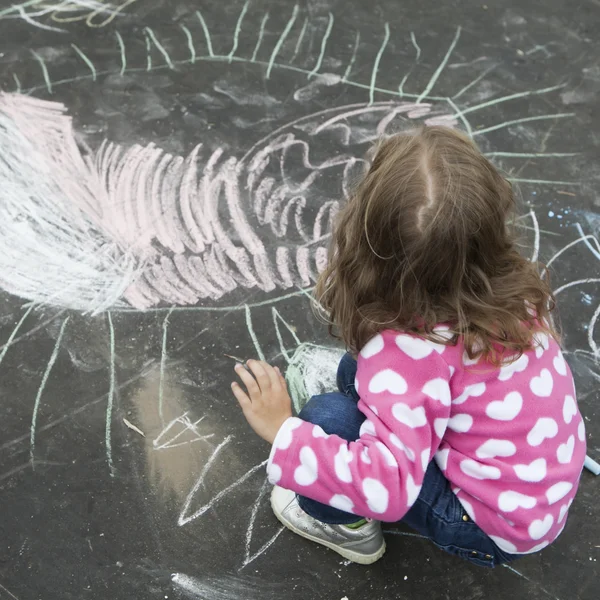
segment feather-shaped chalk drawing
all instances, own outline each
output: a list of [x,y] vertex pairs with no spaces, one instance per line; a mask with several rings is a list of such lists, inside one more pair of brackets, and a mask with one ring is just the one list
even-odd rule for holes
[[[111,307],[128,305],[143,310],[160,304],[193,305],[204,299],[217,300],[239,287],[268,291],[310,286],[324,266],[331,223],[343,198],[325,197],[308,193],[319,177],[338,177],[345,196],[363,166],[366,149],[377,138],[417,122],[455,124],[453,115],[433,109],[432,105],[390,101],[328,109],[290,123],[255,144],[242,158],[227,156],[221,148],[206,155],[200,142],[187,157],[171,155],[152,144],[124,147],[105,140],[96,151],[79,147],[66,108],[61,104],[15,94],[1,94],[0,99],[0,145],[3,149],[0,167],[0,186],[7,191],[0,206],[0,286],[9,292],[37,303],[96,313]],[[320,157],[317,148],[333,144],[343,150],[331,158]]]

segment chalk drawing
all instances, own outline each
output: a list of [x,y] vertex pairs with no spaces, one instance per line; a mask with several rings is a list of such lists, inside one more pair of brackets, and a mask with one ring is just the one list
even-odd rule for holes
[[301,342],[294,328],[286,322],[277,309],[273,306],[271,309],[273,322],[281,352],[288,364],[290,360],[288,349],[285,346],[280,328],[280,323],[284,326],[294,339],[298,347],[301,343]]
[[[92,28],[100,28],[109,24],[117,17],[122,14],[126,8],[138,0],[124,0],[120,2],[109,2],[102,0],[72,0],[64,1],[31,0],[14,4],[7,8],[0,10],[0,19],[13,19],[17,18],[37,28],[53,31],[63,32],[64,29],[50,26],[43,23],[38,19],[49,16],[52,21],[63,24],[85,21],[86,25]],[[98,22],[96,17],[103,18]]]
[[246,304],[245,308],[246,324],[247,329],[249,333],[255,349],[256,353],[260,360],[265,360],[265,356],[263,352],[259,342],[253,326],[250,308]]
[[70,317],[67,317],[63,322],[56,340],[54,348],[46,367],[35,399],[30,430],[30,462],[33,469],[35,466],[35,450],[36,436],[37,418],[40,405],[41,399],[51,371],[57,359],[65,329]]
[[295,5],[292,14],[280,36],[271,54],[268,65],[266,73],[266,78],[269,79],[272,69],[275,63],[275,60],[285,40],[289,34],[293,26],[298,14],[299,10],[298,5]]
[[[170,69],[174,69],[174,66],[169,54],[164,47],[158,40],[155,35],[153,30],[149,27],[145,27],[144,30],[148,37],[147,38],[148,44],[150,39],[156,47],[163,56],[166,62]],[[150,65],[148,69],[149,71],[151,68],[151,62]]]
[[311,78],[318,73],[321,67],[325,53],[327,45],[328,40],[332,30],[334,22],[334,18],[333,14],[329,11],[328,18],[328,22],[327,27],[322,39],[321,44],[320,52],[315,65],[313,69],[307,76],[307,78]]
[[355,62],[360,42],[360,32],[356,30],[354,45],[351,57],[347,67],[342,78],[342,81],[345,82],[347,81]]
[[77,53],[90,69],[92,73],[92,78],[95,82],[97,77],[97,72],[95,67],[93,63],[77,45],[71,43],[71,46]]
[[249,4],[249,0],[246,0],[243,6],[236,24],[233,37],[233,43],[232,48],[228,56],[230,63],[235,55],[239,42],[239,36],[241,29],[242,23],[248,9]]
[[418,105],[426,96],[428,96],[444,69],[449,59],[451,54],[455,47],[459,39],[461,31],[461,26],[457,27],[455,35],[446,54],[438,67],[430,79],[426,87],[416,100]]
[[308,26],[308,17],[305,18],[294,49],[294,52],[290,60],[290,64],[295,60],[297,56],[303,40]]
[[109,372],[109,390],[107,400],[107,405],[105,421],[105,442],[107,461],[111,477],[115,476],[115,470],[112,452],[112,417],[116,387],[115,364],[115,336],[111,313],[109,311],[107,314],[109,329],[109,345],[110,349]]
[[171,308],[163,321],[162,330],[162,344],[161,351],[160,372],[158,396],[158,411],[161,422],[164,426],[163,404],[164,386],[164,373],[167,356],[166,346],[167,344],[167,337],[169,318],[172,312],[173,308]]
[[269,18],[269,12],[266,12],[262,19],[257,40],[252,56],[250,60],[253,62],[255,61],[264,37],[265,28]]
[[0,352],[0,366],[9,349],[22,325],[32,311],[34,307],[32,304],[25,312],[11,333],[8,339],[2,348]]
[[303,406],[312,396],[332,391],[337,389],[336,377],[338,364],[344,353],[342,349],[303,343],[298,346],[288,365],[285,376],[296,413],[299,413]]
[[540,238],[539,226],[537,218],[535,213],[532,209],[529,214],[533,223],[534,233],[535,234],[533,248],[533,253],[530,259],[531,262],[537,262],[539,254]]
[[251,551],[251,545],[254,531],[254,527],[257,516],[263,500],[271,489],[268,480],[265,480],[252,507],[251,514],[246,533],[245,540],[244,558],[240,570],[265,553],[278,538],[285,528],[281,525],[266,543],[264,543],[258,550],[253,553]]
[[201,24],[205,37],[208,53],[209,51],[209,56],[213,57],[214,55],[212,44],[211,36],[206,23],[202,14],[199,10],[196,11],[196,15]]
[[118,31],[115,31],[115,35],[116,35],[119,46],[120,53],[121,59],[121,67],[120,74],[122,77],[125,72],[127,65],[126,50],[124,42],[122,37]]
[[[20,152],[11,154],[12,170],[0,168],[0,175],[13,191],[0,211],[7,213],[0,227],[10,261],[0,255],[0,287],[38,303],[54,304],[95,313],[126,302],[143,310],[163,302],[173,305],[193,305],[205,297],[215,301],[239,287],[268,291],[310,286],[326,263],[326,243],[340,201],[334,198],[310,201],[309,187],[327,172],[339,173],[346,194],[364,161],[360,158],[372,141],[417,119],[453,125],[452,114],[428,103],[384,102],[327,109],[289,123],[258,142],[243,158],[226,157],[220,148],[212,153],[201,167],[201,144],[186,157],[171,155],[152,145],[124,147],[105,141],[95,153],[81,154],[64,105],[6,94],[0,96],[0,114],[7,126],[0,130],[0,141]],[[340,133],[341,149],[349,151],[315,163],[311,157],[319,137]],[[43,227],[26,229],[19,215],[27,209]],[[26,179],[33,151],[44,175]],[[288,175],[288,169],[299,161],[305,173],[297,182]],[[55,260],[56,268],[39,262],[37,251]],[[242,205],[241,188],[250,191],[251,208]],[[277,179],[267,171],[267,164],[280,165]],[[168,255],[158,250],[156,242],[168,250]],[[68,237],[64,232],[65,221],[71,227]],[[231,222],[234,226],[236,242],[231,239]],[[259,228],[250,225],[252,219],[258,220]],[[304,214],[317,211],[308,221]],[[91,227],[96,233],[92,239],[88,234]],[[223,202],[228,214],[218,207]],[[14,173],[24,173],[17,181]],[[47,234],[57,230],[55,238]]]
[[192,34],[189,28],[182,24],[180,26],[186,37],[187,42],[190,53],[190,60],[189,58],[191,64],[195,64],[196,60],[196,51],[193,39]]
[[47,90],[49,94],[52,94],[52,85],[47,67],[45,62],[43,58],[36,52],[32,50],[32,53],[40,65],[46,85]]
[[[542,114],[474,128],[468,117],[501,103],[549,93],[565,86],[519,92],[473,105],[458,105],[496,66],[490,66],[453,95],[448,93],[446,68],[462,32],[459,26],[443,58],[426,56],[413,31],[405,45],[415,52],[414,64],[397,85],[376,84],[388,76],[390,26],[386,22],[375,46],[361,42],[360,31],[349,32],[348,56],[339,73],[324,73],[334,28],[342,27],[330,12],[315,60],[308,66],[295,66],[312,23],[296,4],[281,32],[273,32],[274,46],[264,36],[270,13],[263,13],[258,36],[243,24],[251,5],[247,0],[237,16],[232,39],[216,51],[224,36],[213,35],[200,10],[194,23],[179,24],[182,43],[171,45],[160,31],[142,27],[137,35],[146,45],[145,64],[129,63],[124,39],[117,30],[113,70],[102,70],[76,45],[71,46],[78,70],[73,77],[53,81],[44,53],[39,51],[31,56],[39,63],[39,85],[23,90],[17,74],[13,74],[18,93],[0,95],[0,144],[9,166],[0,165],[0,187],[11,190],[0,210],[0,287],[32,302],[0,352],[0,364],[35,303],[97,314],[108,310],[110,353],[108,394],[92,402],[107,401],[106,442],[108,463],[113,474],[110,428],[114,394],[128,382],[117,385],[115,374],[114,328],[111,313],[149,309],[164,312],[158,401],[162,428],[152,443],[152,450],[164,452],[201,441],[213,450],[186,498],[178,518],[180,527],[192,523],[262,470],[265,462],[256,465],[219,491],[205,490],[207,475],[231,448],[231,434],[215,447],[208,444],[215,434],[206,431],[205,416],[192,420],[186,412],[166,424],[162,421],[163,385],[169,321],[182,311],[234,313],[243,321],[257,356],[270,355],[253,320],[254,308],[269,307],[281,356],[289,363],[286,377],[297,412],[310,396],[335,389],[336,368],[343,350],[303,343],[284,315],[285,302],[307,293],[326,262],[331,223],[343,198],[325,197],[315,203],[311,190],[320,177],[334,176],[347,198],[353,180],[365,165],[364,150],[376,139],[417,123],[461,126],[471,135],[481,136],[522,124],[573,118],[573,113]],[[289,122],[254,144],[242,158],[228,156],[225,148],[210,148],[204,139],[186,156],[175,156],[152,144],[125,146],[106,140],[97,148],[81,150],[64,106],[19,94],[53,93],[57,87],[84,80],[98,81],[106,75],[179,69],[203,62],[256,69],[267,80],[280,70],[312,80],[293,95],[300,103],[315,97],[323,85],[344,85],[365,93],[363,103],[323,110]],[[51,2],[39,0],[0,10],[0,19],[17,18],[34,27],[49,28],[46,18],[63,25],[81,20],[91,27],[103,27],[121,15],[132,2]],[[284,529],[279,528],[254,552],[255,525],[268,489],[265,482],[252,505],[240,569],[264,555]],[[404,91],[413,68],[425,62],[438,66],[421,92]],[[563,158],[577,153],[545,152],[545,140],[537,152],[487,152],[490,159]],[[226,307],[222,299],[238,289],[258,290],[266,299]],[[580,237],[554,253],[551,264],[580,241],[600,260],[600,244],[580,227]],[[205,595],[212,585],[176,572],[172,581],[183,589]],[[517,224],[533,232],[533,261],[539,257],[543,231],[533,210],[527,216],[532,225]],[[579,185],[573,182],[519,176],[509,180],[529,186]],[[594,332],[600,313],[599,305],[588,323],[588,355],[599,360]],[[316,152],[324,140],[335,140],[337,150],[324,158]],[[563,283],[555,292],[600,281],[596,277]],[[32,433],[54,425],[35,427],[44,381],[36,397]],[[198,51],[193,38],[200,23],[206,48]],[[33,157],[40,173],[33,174],[22,157]],[[49,373],[60,347],[60,337],[45,373]],[[20,209],[39,227],[22,223]],[[366,48],[378,48],[375,56],[361,57]],[[40,263],[39,256],[52,257],[50,265]],[[31,460],[36,435],[31,433]],[[164,60],[151,60],[157,50]],[[201,488],[209,499],[199,500]]]
[[[514,125],[534,121],[575,117],[575,113],[555,113],[557,114],[545,115],[541,115],[532,117],[528,117],[509,121],[485,128],[474,131],[472,135],[479,135]],[[467,111],[462,111],[462,115],[466,114]]]
[[375,59],[372,70],[370,87],[369,96],[369,106],[373,105],[374,99],[374,93],[376,80],[380,62],[381,58],[389,40],[390,34],[389,24],[385,23],[384,27],[385,33],[383,40]]
[[[6,291],[41,304],[66,304],[77,310],[99,312],[117,304],[139,269],[128,251],[124,254],[101,224],[98,201],[102,198],[93,196],[95,174],[77,146],[70,119],[64,116],[61,105],[22,96],[1,95],[0,100],[0,146],[5,149],[0,166],[0,187],[5,190],[0,208],[0,285]],[[36,293],[24,292],[36,288]]]
[[[199,431],[198,426],[205,418],[205,416],[201,417],[192,423],[187,412],[169,422],[153,441],[153,447],[157,450],[173,449],[177,447],[211,439],[214,435],[213,433],[203,434]],[[162,439],[169,434],[168,440]]]

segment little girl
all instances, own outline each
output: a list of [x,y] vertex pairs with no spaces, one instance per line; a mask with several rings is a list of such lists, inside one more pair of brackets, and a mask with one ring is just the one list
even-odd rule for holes
[[385,139],[376,150],[371,167],[337,220],[328,265],[317,284],[316,295],[348,350],[338,369],[338,392],[313,397],[295,418],[282,373],[263,362],[251,361],[235,368],[247,390],[235,383],[231,386],[251,427],[272,445],[267,471],[273,490],[270,502],[277,518],[295,533],[331,548],[349,560],[369,565],[386,551],[380,522],[403,521],[447,552],[490,568],[543,549],[560,535],[577,488],[585,456],[585,427],[576,403],[573,378],[561,352],[548,312],[554,307],[550,288],[535,266],[520,255],[507,225],[516,206],[510,186],[466,136],[443,127],[429,127]]

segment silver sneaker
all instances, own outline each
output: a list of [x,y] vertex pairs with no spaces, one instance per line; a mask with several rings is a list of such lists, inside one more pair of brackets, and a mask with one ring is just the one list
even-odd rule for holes
[[274,514],[281,523],[296,534],[330,548],[348,560],[362,564],[372,564],[384,555],[386,547],[379,521],[369,521],[358,529],[353,529],[340,525],[332,525],[323,523],[311,517],[300,508],[294,492],[275,486],[271,494],[271,504]]

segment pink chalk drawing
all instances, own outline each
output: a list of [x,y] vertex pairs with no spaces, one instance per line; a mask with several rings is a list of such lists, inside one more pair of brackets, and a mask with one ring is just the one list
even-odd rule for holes
[[[0,286],[9,293],[38,303],[95,313],[117,306],[129,306],[142,310],[159,305],[193,305],[202,300],[218,300],[237,288],[255,288],[265,292],[310,286],[327,262],[327,243],[333,218],[364,166],[366,149],[376,139],[421,123],[455,125],[456,117],[430,104],[389,101],[330,108],[293,121],[260,140],[241,158],[227,156],[222,147],[206,155],[201,142],[186,157],[172,155],[153,144],[124,147],[106,140],[94,151],[80,141],[63,104],[13,94],[0,95],[0,142],[4,150],[0,173],[0,184],[8,191],[0,209]],[[324,191],[320,181],[340,182],[338,198]]]

